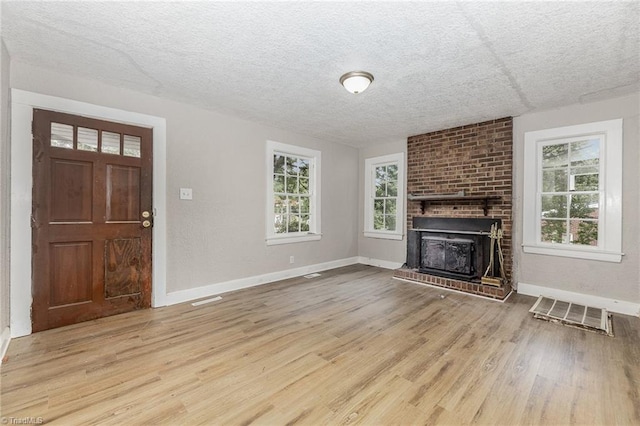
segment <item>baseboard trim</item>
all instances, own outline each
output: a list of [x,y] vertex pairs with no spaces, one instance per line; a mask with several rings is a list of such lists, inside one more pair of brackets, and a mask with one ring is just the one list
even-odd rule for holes
[[564,301],[577,303],[599,308],[604,308],[611,312],[640,317],[640,303],[635,303],[597,296],[590,295],[562,290],[553,288],[518,282],[517,289],[517,293],[537,297],[540,295]]
[[217,283],[195,288],[173,292],[167,294],[165,300],[167,306],[187,302],[228,292],[256,286],[266,284],[285,279],[297,277],[317,272],[360,263],[359,257],[355,257],[347,258],[281,271]]
[[11,338],[11,331],[9,327],[6,327],[2,332],[2,333],[0,337],[0,364],[2,364],[2,360],[3,360],[8,349]]
[[394,262],[383,260],[366,257],[360,256],[358,258],[358,263],[388,269],[393,269],[391,270],[397,269],[402,267],[403,263],[398,262]]

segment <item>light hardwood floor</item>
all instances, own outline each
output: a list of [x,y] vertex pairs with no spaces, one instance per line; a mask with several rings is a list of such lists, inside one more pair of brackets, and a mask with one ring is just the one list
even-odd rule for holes
[[505,304],[394,280],[391,271],[360,265],[326,271],[318,279],[297,278],[224,295],[223,300],[198,307],[187,304],[126,314],[39,333],[12,341],[1,373],[2,415],[6,418],[42,417],[44,421],[61,424],[209,424],[231,425],[416,424],[603,424],[640,424],[640,319],[614,314],[614,338],[533,319],[527,311],[535,299],[514,294]]

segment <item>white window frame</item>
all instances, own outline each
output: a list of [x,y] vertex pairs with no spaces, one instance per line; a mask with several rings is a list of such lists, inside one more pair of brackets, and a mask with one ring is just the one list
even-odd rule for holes
[[[622,154],[623,141],[622,119],[611,120],[535,131],[525,133],[524,142],[523,230],[523,251],[529,253],[612,262],[620,262],[623,255],[622,248]],[[600,194],[598,232],[598,247],[542,242],[540,229],[542,176],[541,150],[543,145],[548,145],[556,140],[560,143],[574,137],[600,137]]]
[[[321,152],[316,150],[282,143],[274,141],[267,140],[266,147],[266,192],[267,196],[266,211],[266,245],[273,245],[293,243],[318,240],[321,240]],[[280,234],[275,233],[274,226],[275,220],[273,184],[274,164],[273,158],[275,153],[280,153],[293,156],[304,157],[310,159],[309,181],[310,201],[310,223],[308,232],[303,232]]]
[[[405,225],[404,211],[405,177],[404,152],[365,159],[365,167],[364,224],[364,237],[398,240],[402,240],[404,236],[404,229]],[[376,167],[394,164],[398,166],[398,189],[396,201],[396,231],[378,230],[374,229],[374,201],[375,189],[374,191],[375,179],[374,175]]]

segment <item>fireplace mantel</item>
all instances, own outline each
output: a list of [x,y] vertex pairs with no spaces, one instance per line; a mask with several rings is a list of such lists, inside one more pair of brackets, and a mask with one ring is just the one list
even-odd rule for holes
[[488,214],[488,204],[489,200],[499,200],[503,197],[495,195],[465,195],[464,191],[461,191],[456,194],[436,194],[420,195],[408,194],[407,197],[410,201],[421,201],[421,213],[425,214],[426,209],[431,201],[483,201],[483,212],[486,217]]
[[452,234],[473,235],[490,235],[490,231],[480,231],[458,230],[443,229],[427,228],[420,228],[416,229],[411,229],[411,231],[429,232],[436,233],[448,233]]

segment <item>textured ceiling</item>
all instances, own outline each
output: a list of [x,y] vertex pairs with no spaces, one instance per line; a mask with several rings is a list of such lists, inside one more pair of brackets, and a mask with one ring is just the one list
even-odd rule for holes
[[[404,139],[411,135],[531,111],[640,91],[640,2],[419,2],[415,3],[355,2],[167,2],[2,2],[2,34],[12,59],[195,105],[328,140],[359,147]],[[357,96],[346,92],[337,81],[344,72],[363,69],[372,73],[376,79],[367,91]]]

